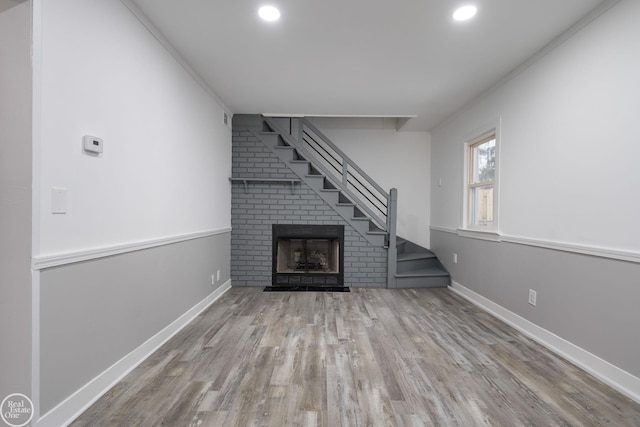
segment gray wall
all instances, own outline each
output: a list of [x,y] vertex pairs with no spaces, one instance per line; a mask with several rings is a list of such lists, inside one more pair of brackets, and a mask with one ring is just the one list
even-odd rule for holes
[[0,0],[0,13],[3,12],[8,9],[15,6],[20,3],[26,2],[28,0]]
[[[432,230],[432,248],[452,276],[453,280],[514,313],[592,353],[635,376],[640,378],[640,347],[638,339],[638,326],[640,322],[640,311],[637,306],[640,296],[640,264],[511,243],[499,243],[461,237],[451,233]],[[537,302],[535,307],[528,304],[528,289],[537,291]],[[453,264],[453,253],[458,253],[458,264]]]
[[31,203],[32,196],[31,159],[32,155],[31,130],[30,6],[28,2],[0,12],[0,344],[0,399],[11,393],[19,392],[30,396],[31,392]]
[[[636,119],[640,106],[640,57],[638,53],[640,1],[622,0],[550,50],[468,105],[432,131],[432,169],[431,204],[432,248],[451,272],[453,280],[501,306],[635,376],[640,378],[640,343],[637,327],[640,322],[640,234],[638,185],[640,173],[637,163],[640,156],[640,121]],[[456,230],[464,227],[464,143],[495,122],[500,122],[498,167],[499,229],[503,244],[458,237]],[[537,291],[537,307],[526,304],[529,288]],[[453,252],[459,253],[459,264],[452,264]],[[603,258],[578,253],[603,254]],[[518,241],[542,247],[523,246]]]
[[[305,183],[297,184],[293,194],[289,183],[251,183],[246,190],[243,183],[234,183],[232,191],[232,238],[231,275],[234,286],[270,286],[272,279],[272,224],[345,224],[344,259],[344,274],[345,286],[378,287],[386,287],[387,253],[383,247],[374,247],[359,234]],[[298,178],[265,145],[249,132],[244,132],[234,129],[233,136],[233,177]]]
[[[203,300],[217,288],[211,285],[211,275],[222,270],[217,286],[229,279],[231,130],[223,121],[223,108],[151,34],[122,2],[109,0],[34,0],[34,74],[42,84],[32,86],[39,113],[34,116],[35,184],[39,196],[34,211],[34,257],[36,266],[71,258],[75,260],[114,249],[130,250],[124,254],[40,270],[36,298],[40,297],[39,330],[40,351],[34,354],[40,361],[40,413],[45,416],[55,406]],[[67,188],[68,209],[65,215],[51,214],[51,190],[54,186]],[[82,136],[89,134],[104,138],[105,148],[101,156],[86,155],[81,148]],[[131,245],[137,248],[218,231],[226,233],[132,252]],[[51,414],[61,417],[71,412],[86,392]]]
[[[119,255],[47,269],[41,272],[41,413],[43,414],[171,323],[229,279],[230,233],[221,234]],[[211,286],[211,275],[221,269],[221,277],[215,286]]]

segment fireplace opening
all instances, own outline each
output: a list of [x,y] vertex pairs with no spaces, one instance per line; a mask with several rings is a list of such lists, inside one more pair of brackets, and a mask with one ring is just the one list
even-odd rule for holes
[[273,229],[273,286],[294,285],[337,286],[343,286],[343,273],[344,259],[343,254],[344,232],[344,225],[294,225],[274,224]]
[[294,239],[282,238],[277,241],[278,246],[277,251],[277,273],[294,273],[298,272],[317,273],[339,273],[339,256],[340,254],[339,243],[337,239]]

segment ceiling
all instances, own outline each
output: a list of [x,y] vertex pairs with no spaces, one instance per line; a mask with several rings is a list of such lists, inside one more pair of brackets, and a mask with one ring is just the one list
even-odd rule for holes
[[[177,51],[233,113],[299,114],[333,116],[383,116],[394,117],[415,116],[402,128],[406,130],[429,130],[482,93],[537,52],[609,0],[470,0],[463,2],[454,0],[129,0]],[[473,3],[479,8],[474,20],[460,23],[451,18],[454,9],[464,3]],[[271,23],[260,21],[256,10],[265,3],[277,6],[282,14],[279,21]]]

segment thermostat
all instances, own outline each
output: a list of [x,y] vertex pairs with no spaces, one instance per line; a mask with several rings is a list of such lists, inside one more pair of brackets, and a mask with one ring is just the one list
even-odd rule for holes
[[85,135],[83,138],[84,144],[84,149],[89,152],[102,153],[103,151],[103,140],[97,137],[89,135]]

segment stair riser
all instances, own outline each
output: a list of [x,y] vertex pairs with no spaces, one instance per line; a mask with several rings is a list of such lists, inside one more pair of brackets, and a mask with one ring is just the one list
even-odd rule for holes
[[384,246],[385,242],[385,236],[383,235],[372,235],[367,234],[365,235],[366,240],[370,242],[373,246],[380,247]]
[[333,192],[321,191],[320,189],[319,193],[323,200],[324,200],[332,206],[335,206],[338,202],[338,192]]
[[260,137],[263,142],[268,145],[272,147],[274,147],[278,145],[279,135],[274,133],[268,133],[270,134],[265,133],[261,133]]
[[353,207],[351,206],[345,206],[335,205],[334,208],[342,217],[348,217],[353,216]]
[[400,244],[396,245],[397,250],[397,254],[398,256],[405,253],[405,245],[403,244]]
[[350,222],[356,230],[360,233],[365,233],[369,231],[369,221],[359,220],[354,220]]
[[306,175],[308,172],[309,166],[308,162],[289,162],[288,165],[297,175]]
[[424,259],[401,261],[399,260],[397,263],[397,273],[404,273],[422,269],[427,268],[439,267],[440,265],[437,258],[431,258],[429,259]]
[[280,147],[273,150],[273,151],[277,156],[278,158],[289,166],[292,164],[290,163],[293,158],[293,149],[290,148],[286,148]]
[[396,288],[424,288],[447,287],[450,285],[450,279],[447,275],[447,277],[422,277],[400,278],[396,278]]
[[320,191],[323,187],[323,177],[304,175],[304,179],[307,184],[314,190],[316,191]]

